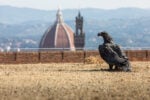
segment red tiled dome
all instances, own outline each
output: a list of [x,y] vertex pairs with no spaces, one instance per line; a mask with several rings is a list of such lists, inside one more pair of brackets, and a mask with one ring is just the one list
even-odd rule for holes
[[41,40],[40,44],[40,48],[66,48],[70,50],[74,50],[75,49],[74,42],[74,34],[71,28],[65,23],[64,22],[62,16],[62,12],[61,14],[60,8],[57,13],[57,19],[53,26],[46,31]]

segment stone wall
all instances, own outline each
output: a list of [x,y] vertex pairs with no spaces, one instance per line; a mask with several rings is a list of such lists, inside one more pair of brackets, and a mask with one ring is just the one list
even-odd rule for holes
[[[84,63],[85,59],[86,58],[92,56],[99,57],[99,59],[100,59],[98,51],[77,51],[73,52],[69,51],[42,51],[44,52],[40,51],[42,52],[0,52],[0,63],[3,64],[9,64],[13,63],[18,64],[18,63],[22,64],[27,63]],[[128,56],[129,60],[134,61],[150,61],[150,50],[129,50],[125,51],[125,52],[127,56]]]

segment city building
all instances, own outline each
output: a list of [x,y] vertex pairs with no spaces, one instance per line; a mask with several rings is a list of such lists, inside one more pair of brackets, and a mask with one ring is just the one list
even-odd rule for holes
[[59,8],[56,15],[56,20],[54,24],[53,23],[52,27],[48,28],[46,32],[44,34],[40,42],[39,48],[47,49],[47,48],[51,50],[69,50],[73,51],[77,49],[74,48],[80,48],[80,49],[84,47],[84,40],[85,36],[83,30],[83,18],[80,14],[80,11],[77,17],[76,18],[76,30],[75,35],[72,29],[64,22],[61,10]]
[[80,13],[79,11],[77,18],[76,16],[76,27],[75,25],[76,29],[74,36],[75,44],[75,46],[76,50],[80,50],[84,49],[85,41],[85,34],[83,30],[83,18]]

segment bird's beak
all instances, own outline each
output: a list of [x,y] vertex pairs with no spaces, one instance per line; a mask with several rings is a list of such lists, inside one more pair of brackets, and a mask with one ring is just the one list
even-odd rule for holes
[[97,36],[101,36],[101,33],[98,33]]

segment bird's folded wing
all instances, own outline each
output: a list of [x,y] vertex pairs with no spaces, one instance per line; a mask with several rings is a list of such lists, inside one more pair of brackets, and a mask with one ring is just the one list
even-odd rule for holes
[[[112,46],[107,46],[105,47],[105,50],[107,52],[106,54],[107,54],[107,56],[108,58],[111,62],[114,62],[114,63],[123,63],[126,62],[126,59],[122,57],[118,53],[119,53],[114,50],[114,48]],[[120,53],[120,51],[119,52]],[[120,50],[121,50],[121,49]]]

